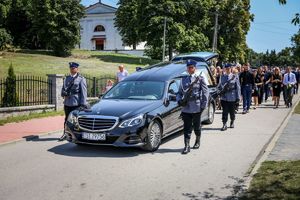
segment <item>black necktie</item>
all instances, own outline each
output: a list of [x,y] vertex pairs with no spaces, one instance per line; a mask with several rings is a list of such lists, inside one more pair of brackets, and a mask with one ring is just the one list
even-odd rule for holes
[[290,72],[288,75],[288,81],[290,81]]

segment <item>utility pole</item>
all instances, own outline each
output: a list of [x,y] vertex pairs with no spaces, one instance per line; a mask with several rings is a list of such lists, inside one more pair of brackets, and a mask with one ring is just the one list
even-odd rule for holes
[[215,12],[215,22],[214,31],[213,42],[212,49],[214,53],[217,49],[217,45],[218,29],[219,25],[218,24],[218,19],[219,15],[218,12]]
[[163,41],[163,51],[162,62],[166,61],[165,60],[165,56],[166,44],[166,27],[167,19],[165,16],[164,21],[164,26]]

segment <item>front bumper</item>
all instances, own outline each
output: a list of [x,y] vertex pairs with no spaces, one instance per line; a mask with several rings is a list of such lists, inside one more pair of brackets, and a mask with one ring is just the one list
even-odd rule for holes
[[67,141],[78,144],[99,145],[105,146],[126,147],[141,147],[145,145],[144,141],[145,141],[146,134],[147,128],[144,126],[133,127],[127,128],[120,128],[118,127],[110,131],[105,132],[106,136],[106,140],[102,141],[99,141],[89,140],[82,138],[82,133],[87,132],[76,128],[73,124],[67,122],[65,126],[65,132],[67,136]]

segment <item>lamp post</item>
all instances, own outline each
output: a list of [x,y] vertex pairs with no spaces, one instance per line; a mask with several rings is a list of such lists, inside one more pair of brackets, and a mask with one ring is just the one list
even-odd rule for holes
[[162,62],[164,62],[165,58],[166,43],[166,27],[167,19],[168,18],[164,17],[164,25],[163,40],[163,51]]

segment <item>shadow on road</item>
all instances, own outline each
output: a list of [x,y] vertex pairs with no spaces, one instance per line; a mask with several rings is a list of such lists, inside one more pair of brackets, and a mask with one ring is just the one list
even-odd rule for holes
[[[75,157],[98,157],[117,158],[132,157],[141,155],[146,154],[173,153],[177,153],[182,151],[182,148],[178,149],[170,149],[162,148],[162,146],[157,151],[152,153],[150,152],[143,151],[142,149],[136,148],[121,148],[110,146],[103,146],[83,145],[85,144],[78,145],[70,143],[64,143],[60,145],[55,146],[47,151],[60,155]],[[182,131],[181,131],[167,137],[167,138],[163,139],[162,144],[163,145],[167,143],[169,141],[176,138],[181,136],[182,135]],[[51,139],[57,140],[57,138],[45,138],[41,139],[35,138],[36,139],[31,139],[31,141],[47,141],[48,139],[53,140]]]
[[216,133],[223,133],[219,130],[221,130],[221,128],[202,128],[202,132],[203,130],[205,135],[206,131],[215,131],[215,134],[217,130],[218,132]]
[[[104,157],[117,158],[132,157],[141,155],[146,154],[156,154],[177,153],[181,153],[183,146],[183,131],[179,131],[163,139],[160,148],[156,151],[151,153],[138,148],[121,148],[110,146],[85,145],[83,144],[80,145],[71,143],[63,143],[52,148],[47,151],[60,155],[75,157]],[[182,136],[182,145],[177,148],[173,149],[169,148],[164,148],[168,142],[177,138]],[[39,138],[39,136],[26,136],[26,141],[40,142],[51,141],[55,141],[59,138]],[[209,131],[220,131],[220,128],[203,128],[204,133],[207,133]]]
[[36,142],[41,142],[52,141],[56,141],[59,139],[57,138],[41,138],[37,135],[32,135],[28,136],[24,136],[23,138],[27,141]]
[[141,155],[146,153],[148,153],[140,149],[134,148],[120,148],[108,146],[102,146],[82,145],[78,145],[70,143],[66,143],[54,147],[47,150],[50,152],[60,155],[75,157],[99,157],[116,158],[133,157]]

